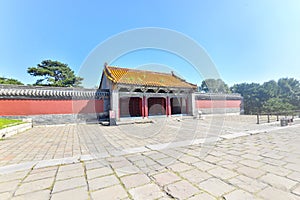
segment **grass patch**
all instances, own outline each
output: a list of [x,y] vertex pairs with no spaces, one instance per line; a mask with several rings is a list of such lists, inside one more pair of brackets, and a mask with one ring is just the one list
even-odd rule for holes
[[21,120],[12,119],[0,118],[0,129],[6,128],[12,126],[18,125],[23,123],[25,123]]

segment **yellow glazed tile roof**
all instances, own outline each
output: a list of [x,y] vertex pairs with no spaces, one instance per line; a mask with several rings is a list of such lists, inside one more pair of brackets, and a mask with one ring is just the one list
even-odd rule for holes
[[173,74],[164,73],[133,69],[123,68],[118,67],[106,66],[104,70],[105,75],[111,80],[115,83],[127,84],[136,85],[155,86],[156,87],[171,87],[192,88],[196,88],[196,85],[189,83]]

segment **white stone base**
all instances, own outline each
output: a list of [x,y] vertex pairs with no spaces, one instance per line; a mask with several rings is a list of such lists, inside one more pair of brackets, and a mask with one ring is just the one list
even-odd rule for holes
[[0,136],[3,140],[3,138],[7,138],[19,133],[20,133],[32,128],[32,122],[25,122],[27,123],[17,125],[15,126],[5,128],[0,130]]

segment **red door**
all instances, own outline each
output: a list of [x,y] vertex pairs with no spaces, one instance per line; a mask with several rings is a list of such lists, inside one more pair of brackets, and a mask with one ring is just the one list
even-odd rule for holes
[[153,97],[148,99],[148,104],[149,116],[158,115],[166,115],[166,102],[164,98],[158,97]]
[[129,101],[129,112],[131,117],[137,117],[142,116],[142,102],[141,98],[137,97],[131,97]]

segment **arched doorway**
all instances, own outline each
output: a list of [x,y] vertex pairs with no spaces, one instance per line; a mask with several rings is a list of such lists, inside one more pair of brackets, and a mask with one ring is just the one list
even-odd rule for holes
[[166,115],[166,102],[165,98],[161,97],[150,97],[152,98],[148,98],[148,114],[149,116],[160,115]]
[[120,117],[141,117],[142,115],[142,99],[138,97],[122,97],[124,98],[120,98]]
[[179,114],[184,114],[188,113],[185,111],[187,110],[186,105],[186,100],[185,98],[177,97],[173,98],[170,99],[171,107],[171,113],[172,115]]

